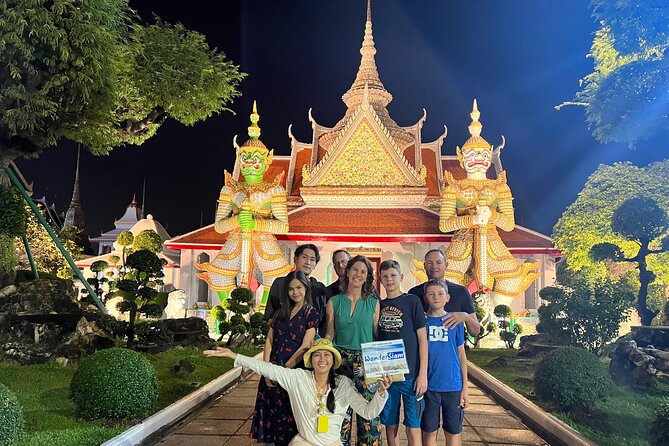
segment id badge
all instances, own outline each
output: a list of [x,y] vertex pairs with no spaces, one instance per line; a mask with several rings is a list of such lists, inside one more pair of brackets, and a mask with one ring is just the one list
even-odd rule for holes
[[317,432],[320,433],[324,433],[328,432],[328,416],[326,415],[319,415],[317,418]]

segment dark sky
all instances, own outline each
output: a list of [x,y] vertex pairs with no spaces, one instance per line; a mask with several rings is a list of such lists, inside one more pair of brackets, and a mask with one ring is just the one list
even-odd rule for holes
[[[452,154],[467,138],[472,98],[478,98],[484,137],[496,145],[504,133],[508,142],[501,156],[515,200],[517,223],[549,235],[554,224],[599,164],[627,160],[643,165],[669,157],[668,132],[660,133],[630,149],[624,144],[600,144],[589,134],[581,107],[568,107],[556,112],[553,106],[573,98],[581,78],[592,70],[592,60],[587,58],[596,25],[584,0],[514,0],[373,0],[372,9],[377,64],[382,82],[394,98],[388,108],[396,123],[406,126],[416,123],[425,107],[428,117],[422,132],[425,143],[437,139],[446,124],[450,132],[443,145],[444,154]],[[181,22],[188,28],[203,32],[211,46],[223,51],[249,75],[240,88],[244,94],[231,107],[238,115],[224,114],[187,128],[170,120],[144,146],[119,148],[106,158],[82,154],[81,188],[88,233],[93,236],[113,228],[113,221],[121,216],[134,193],[140,196],[146,178],[146,209],[165,225],[172,237],[213,221],[215,201],[223,181],[223,169],[231,170],[234,162],[233,135],[244,141],[252,101],[257,98],[263,142],[278,154],[289,154],[288,124],[299,141],[310,141],[311,129],[306,113],[311,106],[318,123],[332,127],[346,111],[340,98],[353,81],[358,66],[365,19],[366,0],[227,0],[221,1],[131,0],[144,20],[152,20],[152,12],[169,22]],[[38,160],[18,162],[26,177],[35,183],[36,197],[45,195],[63,210],[70,201],[76,156],[75,144],[65,143],[50,149]]]

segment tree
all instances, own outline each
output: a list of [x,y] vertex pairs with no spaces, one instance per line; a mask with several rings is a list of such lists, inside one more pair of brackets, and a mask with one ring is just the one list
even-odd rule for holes
[[[627,199],[640,196],[646,196],[655,200],[661,209],[669,211],[669,167],[669,159],[644,167],[639,167],[629,163],[617,163],[611,166],[601,165],[588,179],[575,201],[567,208],[553,228],[552,239],[556,247],[566,256],[568,269],[572,271],[578,271],[590,281],[600,280],[608,276],[618,278],[626,272],[617,264],[594,261],[590,255],[591,248],[598,243],[611,243],[617,245],[627,257],[636,255],[640,245],[615,233],[611,226],[614,211]],[[648,257],[648,267],[657,275],[656,284],[669,284],[669,255],[665,253]]]
[[149,229],[141,231],[136,235],[132,241],[132,246],[130,252],[133,252],[144,249],[148,250],[154,253],[158,253],[162,251],[163,245],[162,241],[159,235],[156,231]]
[[[650,310],[647,306],[648,287],[656,278],[655,273],[648,268],[648,262],[649,256],[669,251],[669,236],[665,236],[660,243],[658,239],[665,234],[669,228],[669,220],[665,211],[659,207],[655,200],[645,197],[627,199],[615,211],[612,218],[611,227],[613,233],[637,244],[638,248],[636,254],[627,257],[617,245],[607,242],[594,245],[590,253],[594,261],[611,260],[615,262],[626,262],[635,264],[638,269],[640,286],[637,301],[637,309],[643,325],[651,325],[653,319],[658,312]],[[652,246],[654,242],[658,243],[659,247]]]
[[583,274],[572,273],[559,277],[560,285],[543,288],[540,292],[541,298],[547,302],[538,308],[539,317],[538,332],[549,334],[554,342],[563,345],[577,346],[599,354],[603,345],[617,336],[620,324],[629,317],[629,310],[634,299],[633,287],[624,280],[614,281],[608,278],[591,284]]
[[128,5],[128,0],[88,0],[84,2],[65,0],[0,0],[0,90],[0,168],[16,156],[37,156],[43,148],[56,144],[62,137],[85,144],[95,154],[107,154],[113,147],[125,144],[140,144],[155,133],[166,118],[171,117],[186,125],[191,125],[212,115],[227,110],[226,105],[239,94],[237,87],[245,75],[220,52],[209,48],[203,35],[185,29],[181,24],[169,25],[161,21],[149,26],[141,25]]
[[512,317],[512,309],[507,305],[501,304],[496,306],[493,311],[494,315],[501,319],[498,321],[498,325],[501,330],[499,335],[501,340],[505,343],[506,347],[510,349],[514,348],[514,345],[518,335],[522,333],[522,326],[516,322]]
[[613,0],[592,0],[593,15],[600,25],[593,40],[590,56],[594,61],[594,71],[581,80],[582,90],[577,93],[574,101],[561,104],[558,109],[564,105],[579,105],[585,107],[586,119],[596,139],[602,142],[616,141],[632,144],[637,140],[647,138],[658,130],[669,128],[669,121],[665,118],[669,112],[669,60],[666,53],[669,48],[669,4],[664,0],[645,0],[642,5],[638,2]]
[[167,293],[157,291],[158,286],[162,285],[162,279],[164,275],[162,270],[163,264],[156,254],[147,250],[138,250],[128,256],[122,269],[121,276],[116,285],[115,295],[124,298],[119,307],[119,311],[129,313],[127,348],[134,348],[136,319],[140,313],[148,316],[159,317],[162,313],[165,306]]

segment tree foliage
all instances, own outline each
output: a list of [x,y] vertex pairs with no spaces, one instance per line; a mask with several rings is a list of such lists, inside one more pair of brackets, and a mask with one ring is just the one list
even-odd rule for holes
[[561,105],[580,105],[585,107],[586,119],[595,137],[601,142],[617,141],[631,143],[649,137],[658,130],[669,128],[669,121],[665,118],[669,112],[669,61],[666,54],[669,47],[669,4],[664,0],[646,0],[642,3],[638,2],[613,0],[592,0],[593,16],[601,24],[595,35],[589,56],[594,59],[594,71],[581,80],[582,89],[576,95],[574,102],[568,102]]
[[220,52],[209,48],[203,36],[180,25],[170,25],[159,20],[156,24],[145,26],[139,23],[127,0],[88,0],[84,2],[65,0],[0,0],[0,90],[0,150],[5,158],[38,155],[42,148],[55,144],[61,137],[84,143],[94,154],[107,154],[113,147],[125,144],[140,144],[155,133],[166,118],[171,117],[187,126],[217,113],[228,110],[227,106],[239,93],[236,88],[245,75]]
[[630,284],[623,280],[615,281],[607,278],[590,284],[581,274],[572,274],[559,285],[543,288],[540,292],[541,298],[547,302],[538,308],[539,317],[538,332],[549,334],[554,342],[562,345],[577,346],[596,353],[600,352],[603,345],[617,336],[620,324],[629,317],[629,310],[635,297]]
[[610,243],[601,243],[593,246],[591,253],[592,259],[608,259],[615,262],[626,262],[635,266],[639,272],[638,276],[640,284],[637,301],[637,310],[644,325],[650,325],[658,311],[652,311],[647,306],[649,286],[656,278],[655,272],[648,269],[648,259],[655,254],[660,254],[669,250],[669,237],[665,237],[660,243],[660,247],[651,247],[652,243],[669,230],[669,220],[665,211],[659,207],[655,200],[645,197],[636,197],[624,201],[614,212],[611,225],[613,233],[637,244],[638,248],[637,253],[630,257],[625,257],[617,246]]
[[151,229],[147,229],[142,231],[135,236],[132,241],[132,246],[131,251],[147,250],[154,253],[159,253],[162,251],[163,245],[162,241],[158,233]]
[[493,312],[496,317],[500,318],[498,325],[500,329],[499,337],[505,343],[506,347],[512,349],[519,334],[522,334],[522,326],[512,318],[512,309],[507,305],[501,304],[494,307]]
[[[593,246],[599,243],[609,243],[620,248],[622,255],[632,257],[639,252],[639,244],[613,232],[612,223],[614,211],[626,200],[634,197],[645,196],[653,199],[662,210],[669,211],[669,159],[640,168],[630,163],[616,163],[612,165],[601,165],[589,178],[575,201],[564,212],[554,227],[552,239],[556,247],[568,258],[568,269],[580,272],[590,280],[600,280],[611,273],[611,265],[601,262],[590,255]],[[648,266],[657,276],[656,283],[669,284],[669,255],[665,253],[648,256]],[[632,217],[636,219],[633,209]]]
[[[25,234],[29,244],[32,255],[38,270],[43,271],[62,278],[72,278],[72,273],[70,267],[65,258],[31,209],[26,206],[27,222]],[[61,242],[68,253],[74,260],[79,260],[82,256],[83,248],[73,240],[65,238],[60,238]],[[24,264],[27,262],[27,254],[22,242],[16,239],[16,247],[20,254],[20,258]]]
[[582,349],[574,347],[567,347],[555,350],[544,356],[537,366],[534,377],[534,386],[536,395],[543,400],[552,402],[561,409],[571,411],[588,411],[599,401],[605,399],[610,394],[614,387],[606,367],[592,354]]
[[135,344],[135,324],[139,313],[151,317],[157,317],[161,315],[167,303],[167,293],[159,291],[159,287],[163,285],[163,279],[164,274],[162,270],[163,263],[157,255],[153,252],[143,249],[129,254],[121,266],[112,277],[99,279],[108,285],[109,291],[105,297],[109,299],[114,296],[123,298],[118,307],[122,313],[129,312],[129,321],[127,333],[127,348],[133,348]]
[[25,233],[27,216],[22,197],[15,188],[7,185],[0,184],[0,234],[4,234],[10,237],[22,237]]

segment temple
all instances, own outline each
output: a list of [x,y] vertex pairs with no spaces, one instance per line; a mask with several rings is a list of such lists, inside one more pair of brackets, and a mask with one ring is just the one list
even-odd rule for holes
[[133,197],[122,217],[114,222],[115,228],[96,237],[90,238],[90,242],[98,244],[97,253],[99,255],[110,253],[113,249],[113,245],[120,233],[125,230],[130,230],[134,225],[140,221],[142,214],[142,209],[137,201],[136,196],[133,195]]
[[[442,155],[442,146],[446,137],[446,131],[434,141],[424,142],[420,133],[427,116],[425,109],[419,121],[409,126],[400,126],[390,117],[387,107],[393,98],[381,81],[375,61],[376,52],[372,30],[371,9],[368,2],[360,65],[354,81],[341,98],[348,108],[345,114],[332,128],[318,123],[309,109],[308,116],[312,129],[311,141],[299,142],[288,128],[291,145],[290,156],[275,156],[266,176],[273,178],[282,171],[286,173],[282,184],[287,192],[289,233],[276,236],[290,262],[297,244],[314,243],[321,251],[322,259],[312,275],[327,285],[337,279],[330,262],[331,253],[337,249],[347,249],[352,255],[361,254],[366,256],[378,267],[381,261],[392,258],[399,262],[405,274],[403,290],[421,282],[418,264],[430,248],[447,248],[452,236],[439,230],[439,205],[444,187],[444,171],[448,171],[455,179],[465,178],[466,174],[455,155]],[[549,237],[516,225],[512,232],[500,232],[501,239],[519,262],[540,262],[542,275],[513,304],[514,311],[533,310],[540,305],[539,290],[555,281],[555,251]],[[213,224],[167,241],[165,247],[181,251],[180,284],[189,297],[189,307],[198,296],[208,295],[211,303],[218,303],[215,293],[207,290],[208,284],[196,278],[195,264],[205,262],[214,257],[225,241],[227,235],[215,232]],[[239,179],[239,165],[235,164],[233,179]]]

